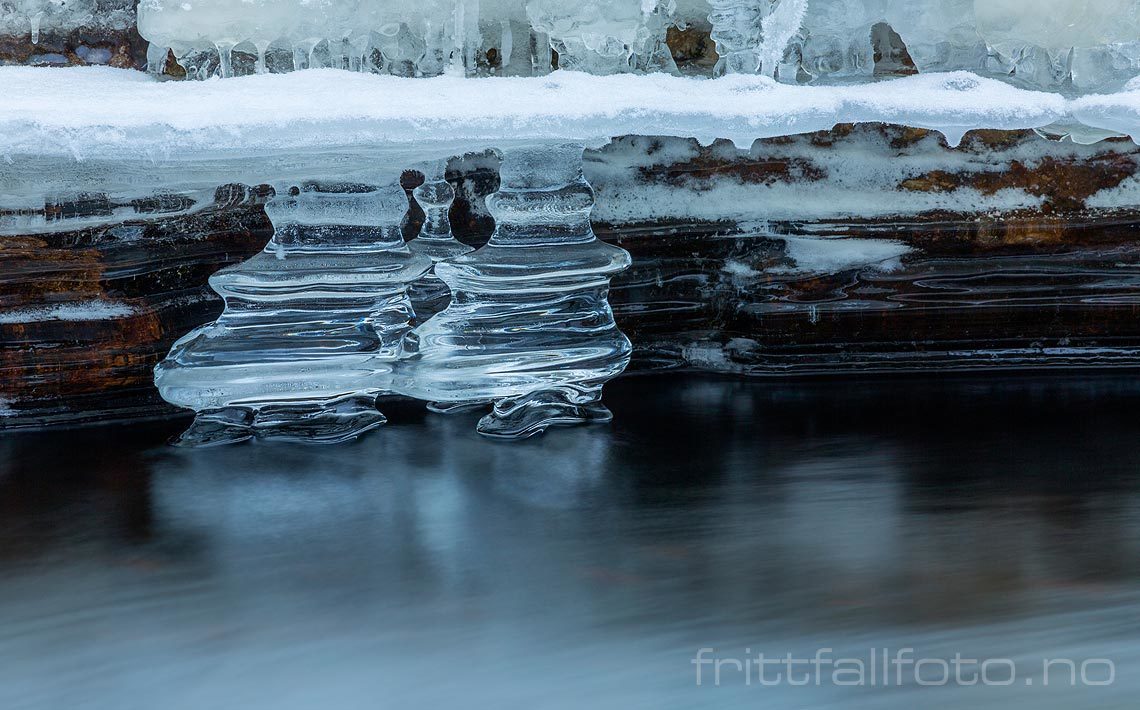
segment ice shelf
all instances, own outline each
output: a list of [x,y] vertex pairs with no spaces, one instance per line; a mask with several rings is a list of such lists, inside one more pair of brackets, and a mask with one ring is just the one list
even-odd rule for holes
[[162,82],[139,72],[98,67],[57,69],[0,67],[0,95],[5,96],[0,121],[0,159],[11,165],[24,156],[163,161],[356,146],[467,149],[533,142],[572,141],[596,146],[622,134],[694,137],[704,142],[725,138],[746,147],[756,139],[827,129],[838,123],[883,122],[939,130],[952,146],[971,129],[1028,129],[1060,126],[1081,143],[1105,137],[1105,131],[1140,137],[1140,90],[1070,99],[1056,94],[1026,90],[964,72],[919,75],[868,84],[827,87],[782,85],[765,76],[732,75],[713,80],[655,74],[598,76],[562,71],[545,77],[468,79],[448,76],[416,79],[319,69],[205,82]]

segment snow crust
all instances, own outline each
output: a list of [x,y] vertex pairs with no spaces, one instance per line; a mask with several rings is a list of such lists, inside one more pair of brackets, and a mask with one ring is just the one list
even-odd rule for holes
[[58,320],[75,321],[90,321],[122,318],[133,314],[135,310],[126,304],[97,300],[87,301],[9,311],[0,314],[0,324],[17,324]]
[[469,79],[449,76],[414,79],[319,69],[200,82],[161,82],[139,72],[102,67],[48,68],[0,67],[0,160],[14,161],[18,156],[173,159],[352,146],[465,145],[468,149],[528,142],[571,141],[597,146],[620,134],[694,137],[705,143],[723,137],[745,148],[756,139],[829,129],[837,123],[887,122],[938,130],[954,145],[970,129],[1026,129],[1072,122],[1140,136],[1140,91],[1074,100],[1050,93],[1029,91],[964,72],[920,75],[864,85],[826,87],[781,85],[767,77],[733,75],[714,80],[676,77],[662,74],[598,76],[562,71],[546,77]]
[[854,238],[785,237],[786,253],[795,263],[795,267],[774,267],[771,272],[788,274],[831,273],[867,266],[875,266],[888,272],[897,268],[899,259],[912,251],[912,247],[900,242],[889,240]]

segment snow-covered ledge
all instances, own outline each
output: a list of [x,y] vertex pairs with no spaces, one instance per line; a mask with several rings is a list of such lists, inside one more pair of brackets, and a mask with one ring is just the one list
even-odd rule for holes
[[938,130],[954,145],[970,129],[1024,129],[1066,124],[1140,135],[1140,91],[1070,100],[1056,94],[1024,90],[965,72],[921,75],[853,86],[788,86],[761,76],[733,75],[714,80],[676,77],[664,74],[596,76],[564,71],[543,77],[466,79],[448,76],[413,79],[322,69],[201,82],[158,81],[140,72],[95,67],[59,69],[0,67],[0,155],[72,155],[79,158],[192,158],[236,151],[246,153],[368,144],[496,143],[517,141],[562,140],[594,144],[627,134],[729,139],[746,148],[756,139],[828,129],[837,123],[880,121]]
[[1086,143],[1112,135],[1140,136],[1140,86],[1118,94],[1070,99],[1057,94],[1029,91],[964,72],[922,75],[844,87],[788,86],[760,76],[731,75],[715,80],[676,77],[664,74],[597,76],[565,71],[534,78],[405,78],[322,69],[197,82],[161,81],[140,72],[93,67],[60,69],[0,67],[0,202],[9,209],[42,204],[43,194],[97,191],[120,196],[159,191],[210,191],[223,182],[286,184],[294,180],[330,178],[383,182],[424,161],[471,151],[547,141],[569,141],[597,147],[621,135],[693,137],[704,143],[725,138],[747,148],[757,139],[829,129],[837,123],[884,122],[940,131],[954,146],[969,129],[1045,129]]

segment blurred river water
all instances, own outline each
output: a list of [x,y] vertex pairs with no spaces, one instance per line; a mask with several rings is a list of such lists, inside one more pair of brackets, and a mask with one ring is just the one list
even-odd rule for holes
[[[1056,374],[1030,376],[758,381],[672,376],[626,377],[606,387],[606,402],[616,415],[611,426],[556,430],[519,444],[486,440],[473,431],[478,413],[439,417],[406,402],[384,407],[390,424],[352,444],[334,447],[258,444],[185,451],[164,445],[188,423],[183,419],[0,435],[0,709],[16,709],[506,708],[1135,708],[1140,689],[1140,378],[1123,374]],[[882,663],[885,656],[926,662],[891,667],[889,683],[833,676],[835,658]],[[986,683],[940,681],[955,658],[964,678],[976,678],[988,660]],[[760,654],[794,666],[771,665],[762,684],[752,661]]]

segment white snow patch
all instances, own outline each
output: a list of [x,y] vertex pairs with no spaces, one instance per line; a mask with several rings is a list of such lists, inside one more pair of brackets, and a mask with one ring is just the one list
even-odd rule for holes
[[683,359],[691,365],[721,371],[730,369],[732,366],[722,346],[718,343],[698,342],[683,347],[681,355]]
[[14,401],[0,396],[0,417],[10,417],[15,416],[18,412],[10,406]]
[[726,219],[745,221],[776,220],[812,220],[859,216],[868,218],[942,210],[961,212],[1004,211],[1039,207],[1044,199],[1008,188],[986,196],[972,187],[943,193],[890,191],[883,184],[845,184],[833,181],[760,185],[745,184],[732,177],[710,181],[716,188],[705,191],[663,185],[595,184],[598,199],[593,212],[594,219],[607,223],[622,224],[665,219],[717,220]]
[[725,345],[725,350],[732,352],[750,352],[760,348],[760,344],[754,339],[737,337],[729,340]]
[[102,320],[126,317],[134,313],[134,309],[126,304],[96,300],[62,304],[51,306],[23,309],[0,313],[0,324],[17,324],[57,320],[70,321],[87,321]]
[[[316,150],[353,145],[431,146],[457,144],[473,149],[481,146],[543,141],[573,141],[597,146],[616,136],[630,134],[693,137],[705,142],[724,137],[746,148],[756,139],[829,129],[840,122],[887,122],[938,130],[953,140],[972,128],[1009,129],[1038,128],[1067,121],[1071,102],[1058,95],[1024,90],[965,72],[920,75],[854,86],[789,86],[761,76],[730,75],[716,80],[678,77],[664,74],[596,76],[562,70],[546,77],[469,79],[449,76],[416,79],[319,69],[200,82],[157,81],[144,73],[103,67],[41,68],[0,66],[0,95],[4,96],[4,110],[0,117],[0,156],[74,156],[76,160],[101,158],[174,159],[239,153],[261,155],[267,151]],[[1140,92],[1132,92],[1125,103],[1140,112]],[[1091,104],[1082,104],[1085,115],[1100,116]]]
[[872,265],[888,271],[898,268],[900,258],[914,249],[898,241],[854,238],[778,237],[786,241],[786,255],[795,262],[795,267],[776,267],[771,270],[775,273],[833,273]]
[[734,278],[745,279],[750,279],[761,275],[761,273],[745,263],[729,259],[725,263],[721,270]]

